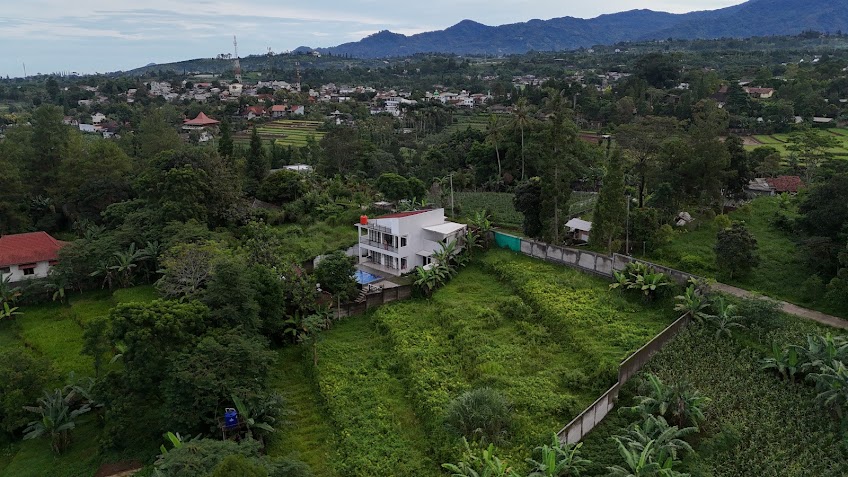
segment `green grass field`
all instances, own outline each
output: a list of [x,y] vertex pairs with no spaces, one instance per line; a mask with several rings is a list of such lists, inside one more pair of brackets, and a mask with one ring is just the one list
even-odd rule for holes
[[285,250],[295,259],[299,261],[307,260],[336,250],[345,249],[357,243],[357,230],[352,223],[335,226],[322,222],[309,225],[286,224],[275,228],[280,234],[282,244]]
[[464,391],[487,385],[499,390],[512,402],[515,426],[509,438],[499,448],[520,468],[534,447],[546,441],[615,380],[618,362],[654,336],[675,318],[668,302],[645,305],[640,299],[632,300],[608,289],[608,281],[502,250],[492,250],[428,299],[416,299],[387,305],[368,315],[346,319],[324,334],[318,345],[318,367],[312,372],[310,352],[282,351],[276,378],[296,415],[290,417],[292,433],[281,439],[274,453],[295,450],[308,462],[322,462],[324,469],[315,475],[440,475],[439,463],[459,458],[458,440],[443,427],[447,404]]
[[[802,293],[804,281],[811,275],[807,270],[797,244],[790,235],[772,226],[771,222],[775,214],[779,209],[778,197],[762,197],[755,200],[747,207],[731,213],[730,219],[743,221],[758,241],[758,249],[760,264],[744,277],[717,277],[726,283],[776,298],[825,312],[835,313],[835,311],[820,303],[812,303],[805,300]],[[700,224],[695,230],[678,232],[671,243],[662,247],[648,258],[662,264],[703,276],[716,278],[718,274],[715,259],[714,247],[718,230],[714,222]]]
[[[279,120],[261,125],[257,128],[257,132],[263,141],[273,140],[277,145],[281,146],[304,147],[307,143],[307,139],[311,136],[315,141],[319,141],[324,137],[325,133],[317,130],[324,124],[322,122],[314,121],[288,120]],[[239,144],[245,144],[249,142],[250,138],[250,131],[237,134],[234,137],[235,142]]]
[[[751,145],[745,147],[748,151],[764,146],[769,146],[779,151],[782,156],[787,156],[790,152],[787,147],[791,137],[791,134],[775,134],[771,135],[756,135],[752,137],[763,144],[757,146]],[[848,130],[844,129],[827,129],[822,131],[831,135],[839,141],[839,146],[830,149],[827,151],[838,157],[848,156]]]
[[464,131],[469,128],[479,131],[486,131],[490,116],[483,114],[468,115],[462,114],[463,115],[458,114],[453,116],[453,123],[445,128],[445,132],[449,134],[453,134],[457,132]]
[[[9,348],[20,348],[22,352],[30,352],[50,358],[61,377],[61,381],[54,384],[57,388],[63,386],[68,373],[73,372],[78,376],[93,376],[93,358],[82,354],[84,326],[97,317],[108,315],[110,309],[118,303],[134,301],[150,301],[156,298],[153,286],[141,286],[128,289],[116,290],[112,295],[107,291],[95,291],[82,294],[69,293],[69,304],[52,303],[21,307],[22,314],[14,320],[0,323],[0,345]],[[0,475],[27,477],[55,476],[60,477],[91,477],[102,460],[109,457],[98,455],[98,443],[100,427],[94,414],[81,417],[73,434],[73,443],[65,454],[55,457],[50,450],[47,441],[42,439],[14,442],[0,452]]]

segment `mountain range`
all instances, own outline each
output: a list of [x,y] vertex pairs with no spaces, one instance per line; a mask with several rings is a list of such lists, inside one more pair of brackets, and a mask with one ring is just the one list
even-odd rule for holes
[[560,51],[628,41],[639,41],[671,38],[684,39],[743,38],[755,36],[792,35],[811,30],[834,33],[840,31],[848,32],[848,0],[750,0],[742,4],[716,10],[674,14],[641,9],[605,15],[590,19],[565,17],[495,26],[489,26],[470,20],[464,20],[444,30],[422,33],[408,36],[383,30],[358,41],[327,48],[317,48],[319,52],[363,58],[377,58],[407,56],[419,53],[446,53],[484,55],[520,54],[530,51]]

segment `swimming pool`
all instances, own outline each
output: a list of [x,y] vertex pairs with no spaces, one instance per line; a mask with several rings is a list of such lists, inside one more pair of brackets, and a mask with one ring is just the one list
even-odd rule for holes
[[361,270],[356,270],[353,276],[357,283],[364,285],[378,281],[382,279],[382,277],[374,275],[368,272]]

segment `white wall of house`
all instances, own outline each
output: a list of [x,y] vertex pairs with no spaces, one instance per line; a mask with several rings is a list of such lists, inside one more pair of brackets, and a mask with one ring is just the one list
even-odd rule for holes
[[394,275],[399,275],[411,272],[418,266],[424,266],[430,262],[429,257],[434,251],[440,250],[442,244],[456,240],[465,233],[466,227],[449,234],[441,234],[425,230],[423,228],[446,223],[444,209],[435,209],[410,216],[381,219],[377,218],[369,219],[368,225],[357,224],[360,238],[360,263],[365,264]]
[[[36,266],[32,268],[33,273],[28,275],[22,267],[26,267],[26,264],[15,265],[11,265],[7,267],[0,267],[0,279],[5,279],[10,276],[11,276],[10,282],[16,282],[29,279],[38,278],[46,278],[48,275],[51,267],[48,261],[36,262]],[[5,269],[8,268],[8,273]]]

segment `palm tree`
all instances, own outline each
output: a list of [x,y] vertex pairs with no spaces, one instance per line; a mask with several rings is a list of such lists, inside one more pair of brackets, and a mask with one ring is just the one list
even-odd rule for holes
[[608,472],[607,477],[646,477],[650,476],[665,477],[683,477],[688,475],[675,471],[671,468],[674,462],[671,458],[660,464],[654,460],[656,441],[650,441],[640,450],[635,449],[628,447],[620,438],[612,438],[616,441],[620,455],[624,458],[626,467],[618,465],[607,467]]
[[64,303],[66,299],[66,289],[70,286],[66,275],[62,273],[56,272],[53,268],[45,285],[46,290],[53,291],[52,296],[52,301],[59,301],[60,303]]
[[834,361],[840,361],[844,362],[848,361],[848,339],[841,336],[834,337],[830,332],[823,336],[819,336],[807,335],[807,346],[793,347],[803,356],[802,371],[806,373],[817,371],[829,365]]
[[49,436],[51,440],[51,447],[55,453],[59,454],[65,450],[70,443],[70,431],[75,428],[75,418],[91,410],[87,403],[75,410],[70,409],[68,397],[64,396],[61,389],[57,389],[51,394],[45,390],[44,396],[38,400],[38,406],[25,406],[26,410],[41,415],[40,419],[30,422],[24,432],[24,440],[45,436]]
[[775,343],[773,343],[771,356],[763,359],[761,369],[766,370],[774,370],[784,379],[788,380],[793,383],[795,382],[795,375],[800,372],[801,365],[801,361],[797,347],[791,347],[782,349]]
[[145,256],[143,250],[137,250],[135,243],[132,243],[127,252],[116,252],[113,256],[115,264],[110,267],[118,276],[121,283],[122,287],[130,287],[132,280],[132,275],[133,271],[137,266],[137,262]]
[[744,317],[736,315],[737,306],[733,304],[727,303],[723,297],[719,297],[711,304],[716,314],[707,314],[706,316],[713,324],[716,328],[716,338],[725,335],[730,339],[732,336],[732,329],[743,329],[747,327],[737,321]]
[[550,445],[545,445],[535,448],[541,457],[539,461],[532,459],[526,459],[527,463],[530,464],[532,470],[528,477],[579,477],[580,474],[590,462],[579,455],[583,443],[571,444],[562,444],[556,434],[553,434]]
[[693,284],[690,284],[685,291],[683,295],[679,295],[674,298],[678,301],[674,308],[675,311],[681,312],[685,315],[701,323],[706,315],[703,310],[707,308],[708,304],[704,297]]
[[435,265],[427,269],[420,266],[416,268],[416,278],[414,284],[416,286],[424,292],[425,296],[430,297],[435,289],[442,285],[448,278],[446,267]]
[[11,281],[11,275],[10,275],[0,280],[0,303],[14,303],[21,294],[19,288],[12,286]]
[[[248,437],[253,439],[253,433],[252,428],[256,428],[269,433],[275,432],[275,430],[270,423],[259,421],[258,418],[263,416],[251,416],[251,411],[240,398],[233,394],[231,397],[239,416],[240,420],[245,423],[247,430]],[[273,422],[275,420],[269,416],[264,416],[264,418]]]
[[810,374],[809,379],[816,383],[816,387],[819,392],[817,399],[822,404],[835,410],[840,419],[843,418],[845,406],[848,406],[848,368],[842,361],[834,361],[829,365],[823,366],[821,372]]
[[521,137],[521,180],[525,180],[525,127],[530,124],[530,118],[528,106],[526,98],[521,97],[517,102],[514,109],[514,113],[515,117],[513,121],[514,126],[520,127]]
[[663,417],[650,415],[646,417],[643,422],[632,425],[625,436],[617,436],[630,448],[642,451],[650,442],[654,442],[655,460],[662,463],[669,459],[678,460],[678,453],[694,453],[694,449],[683,439],[698,432],[696,427],[689,427],[681,429],[676,426],[670,426]]
[[17,311],[19,307],[11,307],[8,302],[2,302],[2,308],[0,308],[0,321],[7,319],[14,320],[16,316],[22,315],[24,313]]
[[637,411],[645,417],[650,415],[673,417],[679,428],[683,428],[688,425],[697,426],[705,419],[703,411],[710,399],[702,395],[686,381],[680,381],[670,385],[666,385],[655,374],[648,374],[646,382],[648,389],[647,395],[636,396],[637,405],[628,409]]
[[498,168],[498,178],[500,182],[503,176],[502,171],[501,160],[499,152],[499,145],[503,138],[503,131],[499,124],[499,118],[495,115],[491,115],[488,122],[486,140],[494,145],[496,153]]
[[88,275],[94,277],[102,275],[104,278],[100,288],[105,288],[108,284],[108,289],[111,291],[113,287],[114,275],[113,267],[106,262],[101,261],[95,270]]

